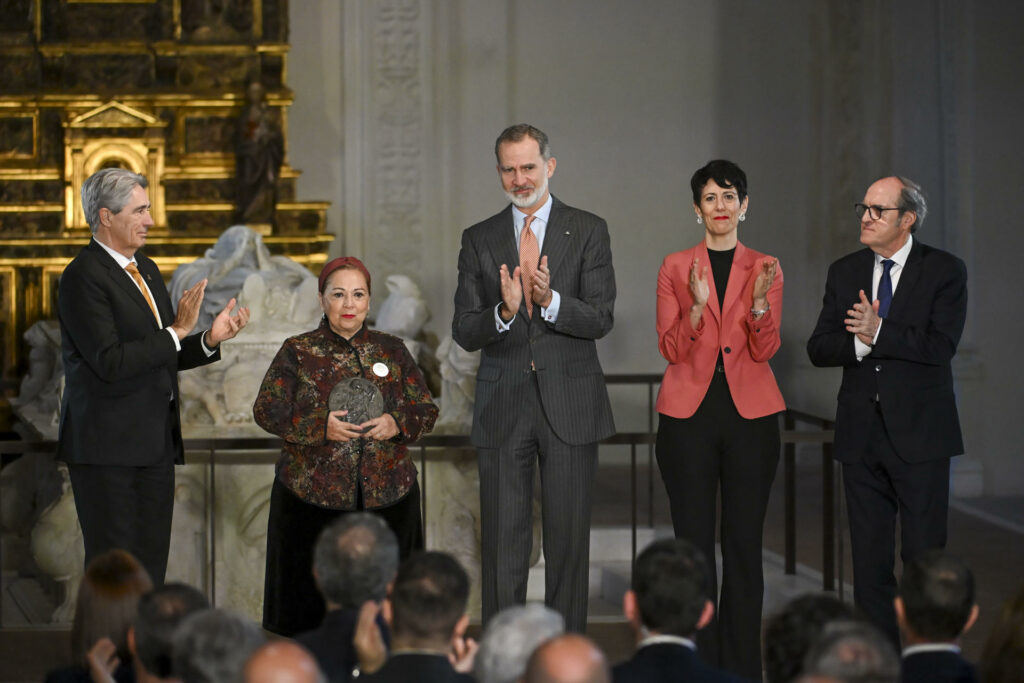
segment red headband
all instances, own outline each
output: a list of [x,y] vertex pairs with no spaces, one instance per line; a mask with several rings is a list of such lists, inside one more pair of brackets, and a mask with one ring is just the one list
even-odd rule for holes
[[363,274],[365,278],[367,286],[367,293],[370,294],[371,277],[369,272],[363,263],[358,258],[348,256],[337,258],[331,261],[324,266],[319,276],[318,282],[319,286],[319,292],[323,295],[329,276],[335,271],[342,268],[349,268],[357,270]]

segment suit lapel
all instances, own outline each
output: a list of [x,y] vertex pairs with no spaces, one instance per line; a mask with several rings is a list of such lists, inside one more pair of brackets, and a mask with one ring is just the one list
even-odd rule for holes
[[[499,268],[503,264],[507,266],[511,275],[519,264],[518,246],[515,239],[515,234],[511,204],[505,210],[494,217],[491,227],[485,233],[485,245]],[[524,301],[520,306],[520,311],[525,317],[526,311]]]
[[[707,279],[709,286],[709,292],[707,310],[709,310],[720,327],[722,318],[721,305],[718,298],[717,290],[714,279],[707,248],[703,239],[697,246],[695,255],[699,258],[698,275],[706,268],[707,272]],[[689,270],[686,275],[689,279]]]
[[114,285],[121,289],[127,296],[135,302],[146,315],[157,330],[156,322],[149,306],[141,292],[131,279],[130,275],[126,273],[110,255],[98,244],[90,242],[89,247],[95,255],[99,263],[107,269],[107,273]]
[[749,259],[749,250],[743,245],[737,241],[726,289],[725,303],[723,309],[723,317],[727,316],[731,308],[741,299],[750,275],[753,264]]
[[162,281],[162,277],[159,270],[151,260],[139,254],[135,254],[140,272],[150,291],[161,318],[162,324],[170,325],[174,318],[173,305]]
[[898,315],[905,307],[912,296],[913,289],[920,277],[922,269],[921,267],[922,255],[921,243],[915,240],[908,255],[906,263],[903,268],[893,295],[888,313],[890,316],[894,314]]
[[[541,251],[541,256],[547,256],[549,270],[553,273],[560,273],[562,264],[568,252],[572,242],[574,229],[575,228],[564,209],[565,205],[553,197],[552,207],[545,233],[543,247]],[[552,289],[557,291],[558,287],[552,282]]]

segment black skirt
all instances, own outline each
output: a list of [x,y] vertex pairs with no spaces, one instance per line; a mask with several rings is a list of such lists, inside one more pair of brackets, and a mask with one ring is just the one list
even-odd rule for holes
[[[302,501],[275,477],[272,489],[268,524],[263,619],[263,628],[279,635],[290,637],[318,627],[325,615],[325,604],[318,591],[312,573],[313,551],[319,533],[333,521],[352,512],[319,507]],[[382,517],[397,536],[401,559],[425,547],[420,506],[420,488],[415,480],[409,493],[394,505],[369,511]],[[358,511],[362,511],[362,499],[357,502]]]

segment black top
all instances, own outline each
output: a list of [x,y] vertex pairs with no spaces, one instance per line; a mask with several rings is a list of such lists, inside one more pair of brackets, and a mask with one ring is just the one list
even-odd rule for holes
[[[730,249],[717,251],[709,248],[708,253],[712,273],[720,308],[724,306],[725,296],[732,264],[735,252],[735,247]],[[721,367],[725,364],[722,352],[720,349],[717,361],[717,365]]]

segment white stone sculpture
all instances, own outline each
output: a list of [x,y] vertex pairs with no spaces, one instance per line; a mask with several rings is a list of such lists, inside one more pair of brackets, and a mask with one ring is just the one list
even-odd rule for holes
[[385,284],[389,294],[377,313],[374,328],[402,338],[414,359],[420,360],[424,345],[416,340],[430,316],[419,287],[407,275],[396,274],[386,277]]
[[475,392],[476,374],[480,361],[480,353],[464,351],[449,335],[442,342],[436,353],[439,362],[442,381],[439,416],[434,428],[434,433],[469,434],[471,430]]
[[24,438],[39,437],[52,440],[57,438],[60,397],[63,386],[63,368],[61,354],[61,340],[59,323],[55,320],[43,320],[35,322],[25,333],[24,338],[29,346],[29,370],[22,380],[18,397],[11,400],[12,407],[22,422],[20,432]]
[[31,533],[31,549],[33,558],[39,568],[63,586],[64,600],[52,614],[51,621],[59,623],[70,621],[74,614],[77,593],[83,571],[84,547],[66,466],[60,465],[58,469],[62,479],[62,495],[44,510]]

